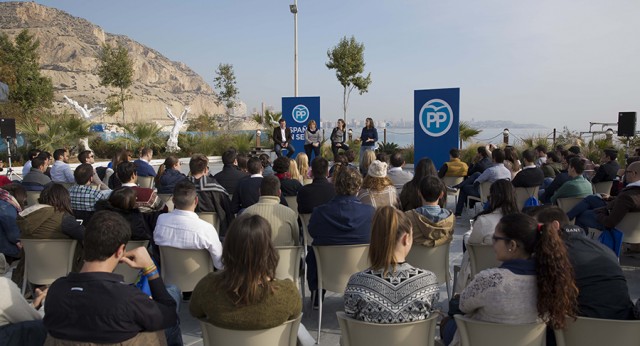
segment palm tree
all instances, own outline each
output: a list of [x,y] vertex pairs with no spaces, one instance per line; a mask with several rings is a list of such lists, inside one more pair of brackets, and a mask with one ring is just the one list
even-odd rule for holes
[[482,130],[472,127],[469,123],[465,121],[460,121],[459,125],[460,147],[462,147],[463,142],[467,141],[474,137],[478,135],[482,132]]
[[19,123],[18,129],[24,134],[29,141],[34,143],[34,145],[42,150],[52,152],[57,149],[62,148],[70,148],[77,144],[78,138],[83,138],[90,137],[92,133],[89,130],[91,122],[84,119],[66,114],[58,115],[46,114],[37,119],[33,117],[28,117]]
[[147,122],[145,123],[136,123],[124,125],[125,133],[126,136],[118,138],[117,141],[129,148],[138,147],[148,147],[157,150],[165,145],[166,138],[160,134],[161,128],[158,124]]

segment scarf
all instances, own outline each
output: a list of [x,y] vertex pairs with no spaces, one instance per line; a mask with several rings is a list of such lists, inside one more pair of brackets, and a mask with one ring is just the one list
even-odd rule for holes
[[0,189],[0,200],[4,201],[10,204],[16,209],[18,213],[22,211],[22,209],[16,199],[7,191],[3,189]]

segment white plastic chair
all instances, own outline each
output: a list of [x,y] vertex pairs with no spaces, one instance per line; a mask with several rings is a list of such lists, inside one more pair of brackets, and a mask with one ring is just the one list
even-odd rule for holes
[[342,335],[341,342],[342,346],[361,346],[384,345],[412,345],[433,346],[435,341],[436,327],[438,314],[434,313],[426,319],[414,322],[390,324],[383,324],[371,323],[357,320],[347,316],[343,311],[336,312]]
[[[295,283],[300,283],[301,292],[303,292],[304,281],[300,279],[299,273],[300,269],[300,262],[302,258],[303,251],[302,246],[277,246],[275,248],[279,255],[279,261],[276,270],[276,278],[281,280],[290,279]],[[305,297],[303,293],[301,297]]]
[[24,294],[28,282],[38,285],[49,285],[59,278],[65,276],[72,270],[77,240],[71,239],[20,239],[24,249],[24,261],[25,261],[22,291]]
[[493,249],[492,245],[479,244],[467,243],[466,247],[469,255],[471,274],[471,280],[479,272],[486,269],[499,267],[502,263],[496,259],[496,255]]
[[476,320],[459,315],[454,316],[460,337],[461,346],[544,346],[546,343],[546,324],[543,322],[527,324],[504,324],[485,322]]
[[210,253],[206,250],[202,249],[181,249],[165,246],[159,246],[161,261],[161,275],[164,282],[176,285],[183,292],[192,292],[198,282],[209,273],[214,271],[214,269]]
[[278,326],[269,329],[253,330],[234,330],[222,328],[202,321],[200,321],[204,346],[296,346],[298,330],[302,316],[302,314],[295,319],[290,320]]
[[215,212],[198,212],[197,214],[199,218],[213,225],[217,232],[221,231],[220,230],[220,221],[217,213]]
[[539,198],[538,197],[538,195],[539,187],[537,186],[533,187],[519,187],[515,188],[516,202],[518,210],[522,211],[524,207],[525,201],[531,197]]
[[[448,177],[446,176],[442,178],[446,186],[454,186],[461,183],[464,179],[464,177]],[[455,191],[457,192],[448,191],[446,195],[455,196],[455,201],[457,205],[457,203],[458,198],[459,194],[459,190]],[[398,191],[399,195],[400,191]]]
[[154,178],[156,177],[150,176],[145,176],[143,177],[138,177],[137,179],[137,183],[139,187],[148,188],[153,188],[154,182]]
[[448,243],[435,247],[429,247],[413,244],[409,253],[406,257],[406,261],[415,267],[428,270],[435,274],[439,284],[445,284],[446,286],[448,298],[451,299],[451,289],[450,287],[451,277],[449,261],[450,243]]
[[640,212],[628,212],[618,224],[615,227],[624,233],[623,240],[625,243],[629,243],[636,244],[640,243]]
[[592,182],[593,193],[596,194],[604,193],[605,194],[610,194],[612,186],[613,186],[613,181],[602,181],[604,182],[600,182],[593,184]]
[[[124,263],[119,263],[116,267],[113,273],[122,275],[124,279],[123,281],[130,284],[135,282],[137,278],[139,271],[138,269],[134,269],[130,267]],[[129,241],[126,246],[125,251],[129,251],[139,247],[148,248],[149,240],[136,240],[134,241]]]
[[567,324],[564,330],[554,330],[556,341],[558,346],[574,346],[595,345],[628,346],[636,346],[640,344],[640,321],[636,320],[612,320],[583,317],[577,317],[575,321],[572,317],[567,317]]

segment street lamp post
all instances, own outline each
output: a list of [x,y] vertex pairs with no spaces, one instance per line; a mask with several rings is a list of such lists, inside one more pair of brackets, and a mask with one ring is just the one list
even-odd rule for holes
[[294,16],[294,96],[297,97],[298,95],[298,51],[297,28],[297,15],[298,11],[297,4],[297,0],[294,0],[294,4],[290,6],[290,11]]
[[503,131],[503,140],[504,144],[508,145],[509,143],[509,136],[510,132],[508,128],[505,128]]

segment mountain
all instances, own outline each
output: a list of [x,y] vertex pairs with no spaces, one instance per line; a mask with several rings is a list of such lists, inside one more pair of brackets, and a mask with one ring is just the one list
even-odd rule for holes
[[98,26],[84,19],[72,16],[65,12],[31,2],[1,2],[0,7],[0,33],[5,33],[12,38],[25,28],[40,41],[39,55],[43,74],[52,78],[54,89],[54,98],[58,110],[68,110],[73,113],[73,108],[64,102],[63,96],[66,95],[82,104],[92,106],[105,103],[107,96],[116,90],[101,86],[97,74],[98,61],[96,57],[103,44],[121,44],[127,47],[133,62],[134,82],[129,90],[133,97],[125,103],[127,121],[156,120],[164,124],[171,122],[165,114],[165,106],[172,108],[174,114],[180,114],[185,106],[191,106],[191,116],[202,114],[205,110],[211,114],[224,113],[223,109],[215,104],[216,97],[212,88],[205,80],[183,63],[171,61],[160,53],[125,36],[106,33]]

